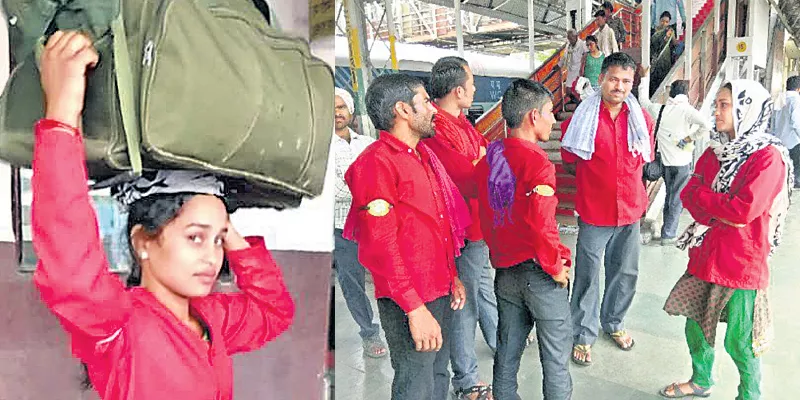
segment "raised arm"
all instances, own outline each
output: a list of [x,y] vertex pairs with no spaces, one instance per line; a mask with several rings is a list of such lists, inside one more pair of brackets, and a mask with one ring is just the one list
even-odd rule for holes
[[38,122],[34,130],[32,225],[34,247],[39,260],[33,279],[43,301],[56,316],[73,339],[73,351],[80,359],[91,355],[96,344],[117,334],[129,318],[131,302],[122,282],[108,270],[108,263],[99,235],[98,224],[88,194],[83,140],[78,129],[85,86],[85,73],[98,59],[89,39],[79,34],[57,32],[49,40],[42,55],[41,67],[42,83],[47,101],[46,119]]
[[242,238],[229,224],[229,232],[226,238],[226,254],[231,270],[236,275],[236,283],[239,289],[239,293],[215,293],[197,301],[213,313],[210,317],[218,319],[229,354],[251,351],[257,349],[287,330],[292,323],[295,309],[293,300],[285,285],[282,272],[265,246],[263,238],[259,237]]

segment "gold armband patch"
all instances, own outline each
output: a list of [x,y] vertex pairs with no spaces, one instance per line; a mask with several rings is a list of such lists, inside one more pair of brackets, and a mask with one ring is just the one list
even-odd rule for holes
[[387,215],[392,207],[390,203],[385,200],[381,199],[377,199],[372,201],[365,207],[368,213],[373,216],[378,217],[382,217]]

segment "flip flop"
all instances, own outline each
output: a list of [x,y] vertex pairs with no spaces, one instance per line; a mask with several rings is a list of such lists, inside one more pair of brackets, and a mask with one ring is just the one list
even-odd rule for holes
[[630,351],[634,347],[635,343],[634,339],[631,336],[631,342],[629,346],[625,346],[617,340],[626,336],[630,337],[625,330],[621,330],[609,333],[608,334],[614,342],[618,348],[624,351]]
[[[572,355],[572,361],[577,364],[583,366],[588,366],[592,364],[592,360],[587,360],[587,357],[591,355],[591,345],[574,345]],[[576,357],[576,352],[582,355],[582,359]]]
[[[711,388],[703,388],[697,385],[690,381],[691,382],[687,382],[692,390],[692,392],[687,393],[682,391],[680,387],[681,383],[675,382],[660,390],[659,394],[664,397],[669,398],[681,398],[689,396],[705,398],[709,397],[711,394]],[[666,392],[671,390],[674,393],[671,395],[667,394]]]

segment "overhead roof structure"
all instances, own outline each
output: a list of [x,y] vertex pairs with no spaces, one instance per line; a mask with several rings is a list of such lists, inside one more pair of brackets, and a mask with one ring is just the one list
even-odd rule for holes
[[[476,50],[489,51],[499,53],[509,53],[527,50],[528,34],[528,20],[527,0],[466,0],[461,2],[461,10],[488,17],[500,19],[517,24],[515,28],[501,31],[464,34],[465,46]],[[534,0],[536,20],[534,26],[538,50],[554,49],[560,47],[565,39],[568,21],[564,0]],[[420,0],[428,3],[450,8],[454,7],[454,0]]]
[[[473,50],[501,54],[507,54],[528,51],[528,0],[461,0],[461,12],[468,12],[485,17],[509,22],[511,23],[470,32],[465,30],[463,35],[465,48]],[[568,19],[565,0],[533,0],[536,18],[534,29],[536,37],[536,47],[538,51],[559,48],[565,42]],[[437,35],[426,40],[416,42],[446,48],[456,48],[456,38],[454,33],[447,35]],[[454,0],[417,0],[420,2],[451,9],[455,7]],[[593,0],[594,6],[599,7],[600,0]],[[366,0],[381,2],[383,0]]]
[[[528,25],[527,16],[527,0],[464,0],[461,5],[462,10],[489,17],[496,18],[516,23],[526,30]],[[565,0],[534,0],[536,19],[535,29],[537,34],[564,36],[567,28],[567,22],[565,4]],[[450,8],[454,7],[454,0],[420,0],[425,2]]]

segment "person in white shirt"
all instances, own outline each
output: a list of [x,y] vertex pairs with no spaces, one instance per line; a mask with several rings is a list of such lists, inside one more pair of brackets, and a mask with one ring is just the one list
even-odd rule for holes
[[585,54],[588,50],[585,41],[579,39],[577,32],[573,29],[569,29],[567,33],[568,42],[565,56],[558,62],[561,69],[566,69],[565,76],[565,84],[567,89],[567,93],[573,97],[576,101],[580,98],[575,91],[575,83],[581,72],[581,67]]
[[601,9],[594,14],[595,19],[598,26],[598,30],[594,35],[597,39],[598,46],[603,53],[607,56],[619,51],[619,46],[613,29],[606,24],[608,16],[607,16],[605,11]]
[[789,149],[790,157],[794,166],[795,182],[795,188],[800,188],[800,76],[792,76],[787,80],[784,106],[775,114],[775,121],[773,134],[780,139],[785,146]]
[[655,134],[658,148],[664,168],[664,179],[666,187],[666,197],[664,207],[663,225],[661,232],[661,246],[675,244],[679,218],[683,208],[680,198],[680,193],[690,178],[692,169],[694,142],[703,137],[708,135],[712,128],[709,116],[705,116],[691,105],[687,95],[689,87],[687,80],[677,80],[672,83],[670,90],[670,98],[665,105],[652,103],[648,97],[641,96],[649,86],[649,68],[645,68],[640,71],[641,79],[639,90],[639,102],[657,121]]
[[349,128],[354,111],[354,100],[348,91],[335,87],[335,132],[333,149],[335,153],[336,185],[334,223],[334,264],[342,293],[351,315],[359,326],[365,355],[375,359],[387,356],[387,347],[380,337],[380,326],[374,322],[374,313],[365,288],[365,267],[358,261],[358,248],[356,243],[343,238],[343,228],[352,203],[352,195],[344,179],[346,171],[359,155],[376,140],[370,137],[358,134]]

